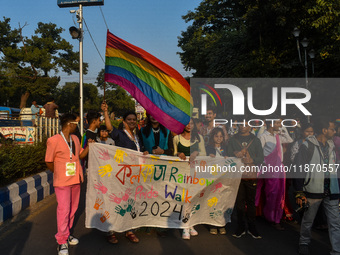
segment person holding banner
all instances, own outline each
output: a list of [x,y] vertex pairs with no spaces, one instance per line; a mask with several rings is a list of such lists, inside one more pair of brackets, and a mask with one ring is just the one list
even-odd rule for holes
[[[134,150],[141,152],[143,148],[141,141],[139,138],[137,126],[137,116],[135,112],[130,111],[124,114],[123,119],[122,125],[120,125],[119,129],[114,128],[111,123],[108,111],[108,106],[104,100],[101,106],[102,111],[104,112],[105,124],[110,136],[114,141],[116,146],[117,146]],[[118,240],[116,236],[114,231],[108,231],[107,241],[114,244],[118,243]],[[126,236],[130,241],[134,243],[138,243],[139,241],[138,237],[131,231],[127,231]],[[149,153],[145,150],[142,154],[146,155]]]
[[[206,152],[205,147],[203,136],[199,134],[193,119],[190,119],[189,123],[185,128],[182,134],[175,136],[173,140],[174,148],[174,155],[178,157],[183,160],[186,160],[186,157],[190,157],[190,161],[194,161],[198,155],[202,156],[206,156]],[[191,228],[187,228],[183,230],[182,237],[184,239],[189,240],[191,236],[197,236],[198,232],[192,227]]]
[[247,224],[247,233],[255,239],[259,239],[262,238],[258,232],[255,224],[256,214],[255,200],[257,183],[257,174],[256,167],[262,164],[264,159],[263,152],[260,140],[255,135],[251,133],[251,128],[246,121],[243,125],[239,125],[238,128],[239,129],[238,133],[230,138],[228,146],[228,156],[241,158],[243,163],[246,168],[247,172],[244,172],[240,183],[236,199],[235,206],[237,211],[238,227],[236,231],[233,235],[233,237],[239,238],[246,234],[246,222]]
[[[218,127],[216,127],[210,132],[209,143],[206,147],[206,153],[211,157],[227,157],[227,145],[226,147],[225,137],[222,129]],[[225,235],[226,231],[225,227],[221,227],[217,229],[217,228],[212,226],[211,228],[210,226],[210,234],[215,235],[219,234],[218,233],[218,232],[223,235]]]
[[[139,135],[140,139],[142,142],[145,150],[151,154],[158,155],[164,155],[173,156],[173,137],[170,131],[161,124],[151,115],[147,113],[147,119],[146,126],[141,128]],[[156,228],[157,235],[161,237],[165,237],[168,229]]]
[[[72,114],[65,114],[61,119],[62,130],[60,134],[55,135],[47,140],[47,148],[45,158],[46,166],[54,173],[53,184],[57,201],[57,221],[58,231],[55,237],[58,244],[58,254],[68,255],[68,245],[75,245],[80,242],[70,234],[70,230],[73,226],[74,216],[78,208],[80,193],[80,183],[83,182],[83,171],[80,162],[88,153],[89,147],[84,150],[80,147],[80,143],[77,137],[72,134],[75,130],[77,126],[76,116]],[[87,142],[92,143],[93,139]]]
[[147,123],[145,127],[141,128],[140,136],[140,140],[142,140],[144,148],[147,151],[151,154],[160,155],[164,155],[173,156],[173,138],[170,131],[167,129],[156,120],[155,120],[153,116],[147,113]]

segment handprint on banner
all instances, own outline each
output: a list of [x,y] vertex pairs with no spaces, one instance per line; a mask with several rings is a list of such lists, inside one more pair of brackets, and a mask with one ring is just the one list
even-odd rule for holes
[[228,159],[224,162],[230,165],[232,167],[237,165],[232,159]]
[[109,200],[112,202],[116,202],[114,203],[120,204],[120,203],[122,199],[122,198],[117,197],[113,192],[109,197]]
[[104,177],[107,173],[109,178],[111,175],[112,170],[113,170],[111,166],[111,165],[108,164],[104,166],[100,166],[98,172],[101,177]]
[[211,207],[215,205],[217,205],[218,199],[215,197],[214,197],[208,200],[208,206]]
[[128,205],[126,209],[127,212],[131,212],[132,209],[135,203],[135,200],[134,200],[130,198],[129,200],[128,198]]
[[101,157],[98,158],[101,159],[105,161],[108,160],[110,160],[110,156],[109,155],[108,150],[101,149],[97,152],[99,153]]
[[127,153],[122,150],[117,149],[114,158],[118,164],[119,163],[124,162],[124,156],[127,156]]
[[124,201],[127,201],[129,197],[131,194],[131,189],[129,188],[127,189],[126,189],[125,193],[122,197],[123,202]]
[[108,190],[102,183],[103,182],[99,182],[99,183],[94,185],[94,188],[97,189],[103,193],[101,194],[106,194]]
[[194,205],[191,211],[192,214],[195,214],[197,210],[198,211],[200,208],[200,204],[195,204],[197,205]]
[[100,218],[100,220],[103,224],[109,217],[110,219],[110,215],[108,211],[105,211],[104,214],[100,214],[102,215]]
[[194,161],[190,161],[190,167],[192,168],[196,167],[194,166],[199,162],[196,160],[192,160]]
[[116,213],[122,215],[120,216],[124,216],[126,214],[126,210],[124,209],[119,205],[115,207],[115,211]]
[[97,198],[95,202],[94,208],[95,210],[99,210],[101,205],[105,202],[102,202],[102,200],[98,198]]
[[218,166],[216,164],[214,165],[212,165],[211,170],[211,175],[217,176],[216,175],[219,173],[217,172]]
[[221,210],[217,210],[217,212],[215,207],[214,210],[214,211],[209,213],[210,217],[214,219],[218,217],[222,216],[223,212]]
[[[221,182],[218,183],[211,188],[211,190],[214,194],[217,190],[218,192],[218,189],[222,188],[222,186],[223,186]],[[219,191],[220,193],[220,190]]]
[[135,208],[134,206],[131,210],[130,214],[133,220],[134,219],[135,219],[137,215],[138,211],[135,210]]

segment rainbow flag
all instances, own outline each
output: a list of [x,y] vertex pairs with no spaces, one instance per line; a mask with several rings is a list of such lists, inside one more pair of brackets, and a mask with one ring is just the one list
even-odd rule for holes
[[147,52],[117,37],[108,31],[107,36],[105,74],[105,81],[119,85],[127,91],[160,123],[170,130],[178,134],[183,132],[184,128],[190,122],[190,111],[191,107],[190,100],[190,86],[186,80],[174,69]]

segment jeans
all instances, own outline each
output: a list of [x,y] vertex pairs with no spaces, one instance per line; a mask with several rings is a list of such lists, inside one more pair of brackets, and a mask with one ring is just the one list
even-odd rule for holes
[[339,199],[332,200],[328,197],[321,199],[307,199],[309,203],[309,208],[305,212],[301,223],[300,236],[299,245],[309,245],[311,241],[311,231],[314,219],[316,215],[321,202],[323,202],[324,208],[327,218],[328,224],[329,236],[332,248],[332,250],[330,254],[334,255],[336,254],[340,255],[340,224],[339,203]]

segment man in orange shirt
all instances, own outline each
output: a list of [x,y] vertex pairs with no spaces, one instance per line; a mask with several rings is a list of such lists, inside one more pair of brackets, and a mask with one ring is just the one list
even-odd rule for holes
[[[55,236],[58,244],[58,254],[68,255],[68,245],[76,245],[79,241],[70,234],[70,230],[73,226],[74,216],[78,208],[80,193],[80,184],[83,180],[83,171],[79,160],[83,158],[88,154],[89,146],[84,150],[80,147],[80,143],[77,136],[73,135],[78,123],[76,120],[76,116],[72,114],[65,114],[61,119],[62,130],[60,134],[55,135],[47,140],[47,148],[45,157],[45,161],[48,168],[54,173],[53,184],[55,191],[58,205],[57,208],[57,223],[58,231]],[[94,141],[88,140],[89,143]]]

